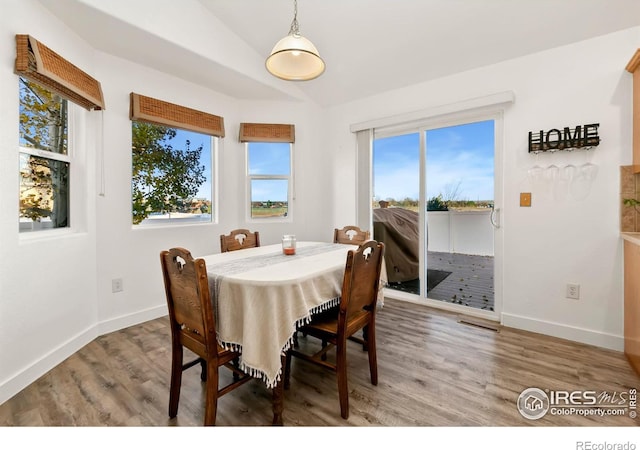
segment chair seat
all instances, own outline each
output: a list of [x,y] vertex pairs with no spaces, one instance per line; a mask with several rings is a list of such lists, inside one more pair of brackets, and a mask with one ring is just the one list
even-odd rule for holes
[[[328,336],[326,337],[338,335],[338,311],[336,307],[336,310],[329,310],[328,312],[319,314],[308,324],[301,327],[300,330],[315,337]],[[369,313],[366,311],[359,311],[354,313],[350,319],[348,327],[346,331],[346,337],[348,337],[363,327],[369,321]]]

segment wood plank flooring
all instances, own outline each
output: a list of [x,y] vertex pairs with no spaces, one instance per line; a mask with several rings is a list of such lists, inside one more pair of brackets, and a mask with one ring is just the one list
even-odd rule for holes
[[[340,416],[335,374],[299,360],[293,360],[291,387],[285,394],[284,426],[633,426],[639,423],[628,416],[553,416],[549,414],[536,421],[522,418],[516,407],[517,398],[524,389],[531,387],[554,390],[592,390],[618,393],[640,387],[640,378],[633,372],[622,353],[503,327],[499,332],[458,323],[458,315],[388,298],[377,316],[379,386],[370,385],[366,353],[355,343],[350,343],[348,356],[349,364],[350,418],[344,421]],[[98,338],[0,406],[0,426],[198,426],[203,423],[204,395],[198,366],[185,371],[178,417],[170,420],[167,414],[169,389],[170,339],[167,318],[160,318]],[[223,426],[261,426],[271,424],[271,392],[258,379],[221,398],[218,407],[217,424]],[[311,338],[300,337],[300,346],[314,346]]]

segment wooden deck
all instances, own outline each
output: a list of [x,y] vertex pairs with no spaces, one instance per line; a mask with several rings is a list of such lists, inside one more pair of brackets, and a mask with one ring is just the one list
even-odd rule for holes
[[[493,256],[470,255],[454,253],[428,252],[427,259],[427,268],[451,273],[447,277],[428,292],[428,298],[489,311],[494,311],[494,271]],[[419,284],[417,280],[413,281],[390,287],[401,291],[419,294]]]

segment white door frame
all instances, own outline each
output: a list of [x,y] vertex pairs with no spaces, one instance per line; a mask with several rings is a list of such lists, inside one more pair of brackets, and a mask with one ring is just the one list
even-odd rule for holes
[[[372,146],[373,138],[416,132],[420,132],[420,197],[419,202],[421,210],[425,209],[426,200],[425,153],[424,130],[486,120],[494,120],[494,207],[499,213],[504,211],[503,172],[504,147],[503,116],[504,107],[515,101],[512,92],[507,92],[459,103],[430,109],[426,111],[413,113],[351,125],[351,132],[369,130],[367,138],[358,140],[357,162],[359,174],[368,174],[368,183],[358,184],[357,192],[358,218],[369,218],[368,223],[358,223],[372,229],[371,217],[372,171]],[[385,296],[402,300],[454,311],[466,315],[501,321],[503,291],[504,217],[499,217],[500,227],[494,230],[494,312],[464,306],[451,304],[422,297],[418,300],[411,294],[385,289]],[[426,230],[426,214],[420,214],[420,230]],[[424,249],[424,231],[420,235],[420,249]],[[421,257],[420,273],[424,275],[424,257]],[[370,209],[365,213],[364,208]],[[421,292],[425,292],[422,285]]]

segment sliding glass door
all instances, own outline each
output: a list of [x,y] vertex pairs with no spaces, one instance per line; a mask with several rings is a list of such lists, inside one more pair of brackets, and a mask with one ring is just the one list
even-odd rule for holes
[[419,132],[396,135],[374,139],[373,148],[373,200],[372,204],[373,238],[385,243],[385,258],[389,285],[392,289],[420,296],[422,275],[421,266],[421,240],[424,233],[421,233],[420,200],[421,185],[420,180],[420,143],[421,137]]
[[487,118],[421,126],[417,129],[395,131],[375,130],[372,149],[372,173],[373,179],[372,218],[373,237],[386,243],[386,265],[390,292],[402,297],[464,310],[468,308],[494,315],[496,310],[495,281],[495,235],[498,224],[496,205],[496,118]]

